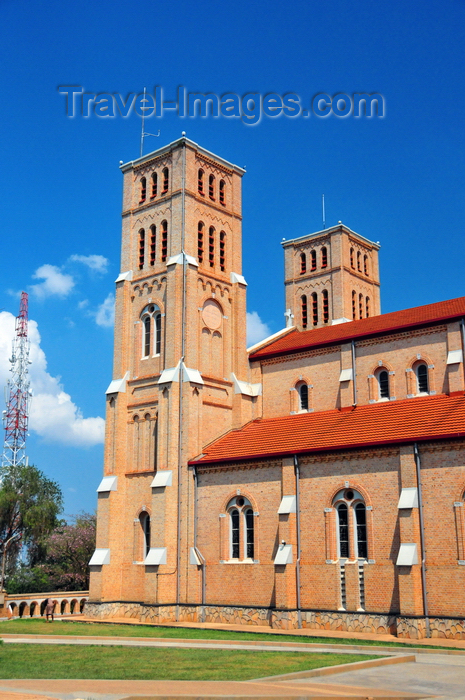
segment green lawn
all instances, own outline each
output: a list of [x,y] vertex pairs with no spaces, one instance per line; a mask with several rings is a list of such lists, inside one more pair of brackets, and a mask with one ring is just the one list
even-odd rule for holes
[[[289,634],[283,635],[255,632],[238,632],[227,630],[200,629],[176,627],[163,627],[148,625],[86,623],[56,620],[51,624],[42,619],[23,619],[0,622],[0,636],[6,634],[49,634],[68,635],[164,638],[190,639],[231,640],[245,640],[283,642],[288,641],[315,644],[340,644],[347,645],[415,647],[415,640],[410,644],[386,642],[375,640],[362,640],[358,639],[300,636]],[[428,648],[445,648],[437,645]]]
[[244,680],[347,663],[379,657],[372,655],[339,654],[323,653],[317,654],[293,652],[257,652],[229,650],[166,649],[120,647],[53,645],[0,644],[0,675],[2,679],[42,679],[51,678],[137,680]]

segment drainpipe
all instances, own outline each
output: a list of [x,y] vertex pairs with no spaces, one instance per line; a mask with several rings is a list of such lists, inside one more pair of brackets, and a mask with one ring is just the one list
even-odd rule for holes
[[356,345],[353,339],[351,344],[352,362],[353,385],[353,407],[357,407],[357,395],[356,374],[356,355],[355,351]]
[[193,469],[194,481],[194,550],[201,561],[202,581],[202,589],[201,618],[200,622],[204,622],[206,598],[206,561],[197,546],[197,533],[198,511],[198,504],[197,500],[198,496],[198,476],[196,467],[194,463]]
[[301,542],[300,519],[300,469],[297,455],[294,455],[294,463],[296,479],[296,518],[297,540],[297,550],[296,573],[297,602],[298,624],[298,628],[302,629],[301,598],[300,568],[301,556]]
[[427,639],[431,637],[426,584],[426,564],[425,541],[424,530],[423,507],[421,481],[421,465],[417,442],[414,445],[414,452],[416,468],[417,478],[418,497],[419,507],[420,538],[421,550],[421,560],[422,582],[423,604],[426,628],[426,633]]
[[179,621],[179,616],[181,576],[181,531],[182,519],[181,508],[182,486],[182,450],[183,428],[183,392],[185,345],[186,297],[186,275],[187,271],[186,256],[184,248],[185,240],[185,182],[186,160],[186,150],[185,143],[183,143],[182,158],[181,204],[182,213],[181,226],[181,248],[183,259],[182,298],[181,341],[181,358],[179,380],[179,417],[178,440],[178,475],[177,542],[177,568],[176,591],[176,621]]

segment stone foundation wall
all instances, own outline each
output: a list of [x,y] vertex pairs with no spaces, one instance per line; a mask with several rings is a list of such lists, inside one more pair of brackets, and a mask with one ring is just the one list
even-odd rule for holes
[[[392,634],[402,638],[417,639],[426,638],[426,623],[424,618],[409,618],[397,616],[365,613],[301,611],[302,627],[307,629],[384,634]],[[264,608],[246,608],[230,606],[194,606],[180,605],[179,610],[179,621],[260,626],[290,630],[298,628],[298,612],[294,610],[280,610]],[[176,622],[176,605],[149,605],[119,602],[100,603],[86,602],[85,613],[87,617],[98,619],[127,618],[150,623]],[[465,639],[465,619],[460,620],[431,618],[430,623],[431,636],[435,638]]]

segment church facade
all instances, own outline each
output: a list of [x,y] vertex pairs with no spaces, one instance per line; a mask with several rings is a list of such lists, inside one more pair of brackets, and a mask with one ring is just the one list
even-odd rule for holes
[[465,382],[464,378],[465,298],[380,315],[379,245],[341,225],[283,242],[285,269],[286,329],[246,350],[246,285],[241,266],[241,181],[244,171],[184,137],[121,168],[124,176],[121,273],[116,282],[114,377],[108,389],[104,474],[98,489],[97,548],[91,560],[91,581],[86,613],[97,618],[129,617],[150,621],[217,621],[290,628],[303,627],[391,633],[412,638],[427,636],[465,638]]

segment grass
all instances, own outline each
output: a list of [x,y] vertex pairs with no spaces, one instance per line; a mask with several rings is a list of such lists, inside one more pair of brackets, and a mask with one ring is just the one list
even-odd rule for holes
[[378,657],[374,655],[364,655],[321,653],[277,652],[195,649],[159,649],[139,647],[117,647],[54,645],[0,644],[0,675],[2,679],[103,679],[126,680],[244,680],[341,664]]
[[[299,636],[290,634],[278,635],[259,632],[237,632],[229,630],[222,630],[173,627],[163,627],[148,625],[139,625],[104,623],[92,623],[57,621],[51,624],[42,619],[23,619],[7,621],[0,624],[0,636],[6,634],[28,634],[85,636],[165,638],[192,639],[261,641],[272,641],[276,643],[289,641],[294,642],[314,644],[330,644],[397,647],[407,648],[417,646],[414,642],[410,644],[380,641],[376,640]],[[444,649],[449,647],[428,645],[428,648]]]

